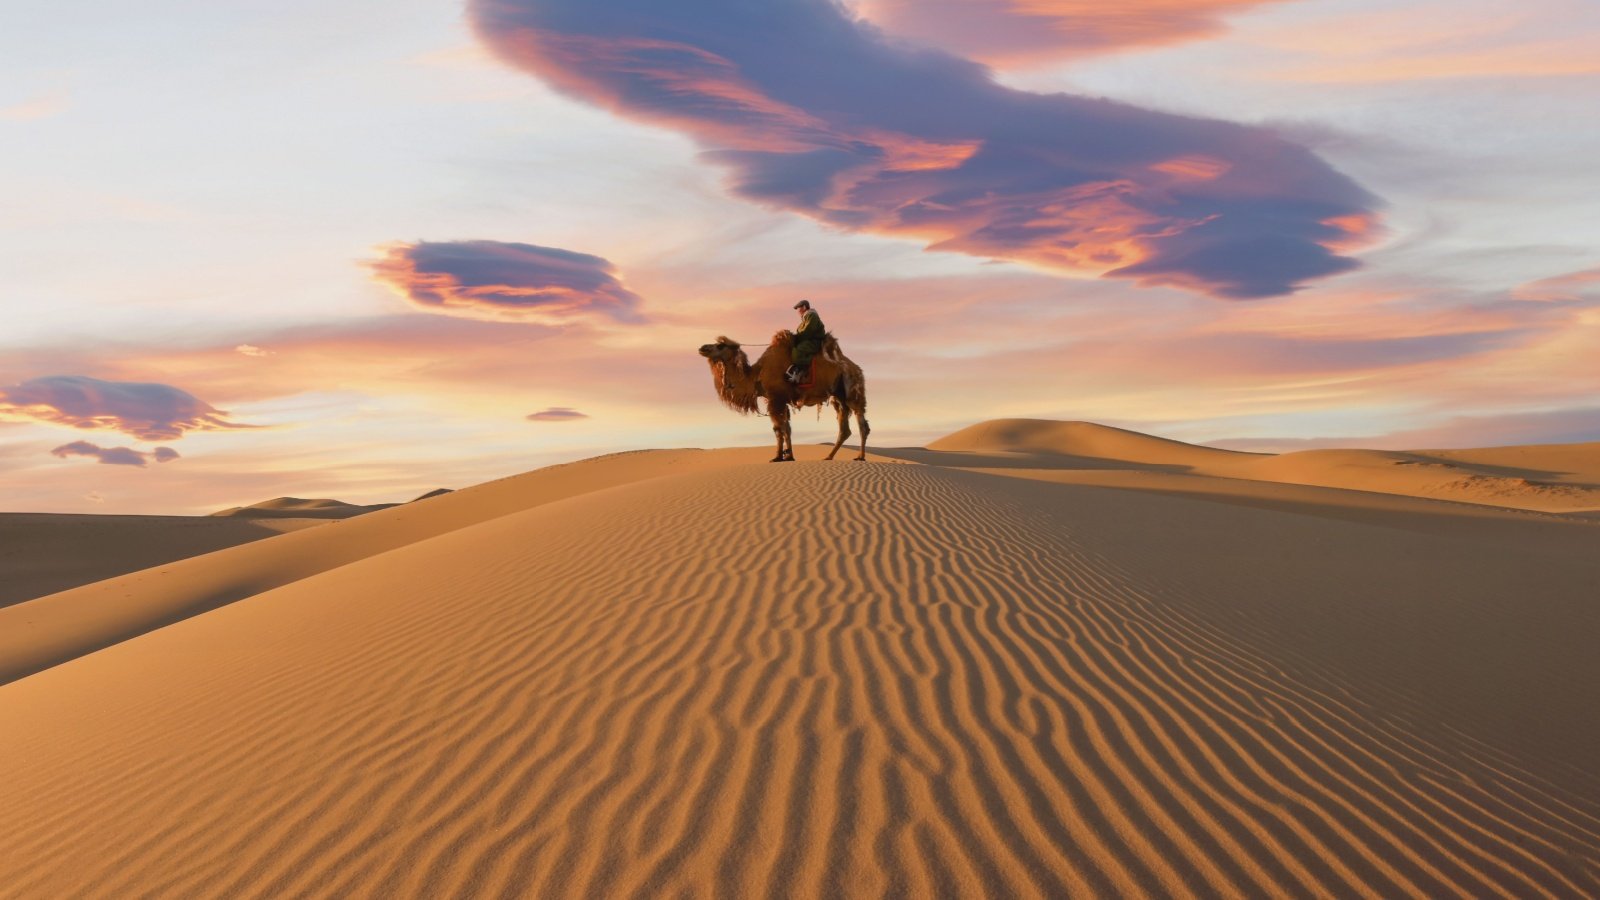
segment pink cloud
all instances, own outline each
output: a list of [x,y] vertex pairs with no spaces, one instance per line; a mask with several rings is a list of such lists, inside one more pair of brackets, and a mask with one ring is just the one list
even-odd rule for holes
[[1252,41],[1278,52],[1287,65],[1271,74],[1276,78],[1339,84],[1469,78],[1482,79],[1583,77],[1600,73],[1600,57],[1594,52],[1596,27],[1600,22],[1591,3],[1573,2],[1516,5],[1488,0],[1453,0],[1446,2],[1353,6],[1342,10],[1333,4],[1324,15],[1315,13],[1253,32]]
[[1156,112],[1097,98],[1018,91],[999,85],[975,62],[895,41],[826,0],[767,4],[704,0],[643,4],[621,0],[472,0],[469,13],[480,36],[499,56],[578,99],[689,135],[704,149],[703,158],[729,171],[731,191],[748,201],[805,215],[837,228],[918,239],[932,250],[1016,261],[1047,270],[1105,275],[1236,299],[1278,296],[1357,265],[1343,253],[1375,236],[1377,200],[1306,149],[1267,129]]
[[60,458],[79,457],[95,458],[100,464],[140,467],[146,467],[149,461],[164,463],[180,458],[178,452],[168,447],[161,447],[147,453],[125,447],[103,448],[88,441],[77,441],[52,449],[51,454]]
[[371,267],[378,280],[424,311],[476,318],[558,324],[582,318],[596,317],[624,322],[638,322],[641,299],[618,280],[614,265],[601,257],[527,244],[475,240],[388,245]]
[[[671,326],[662,324],[642,343],[633,329],[606,329],[580,321],[558,326],[506,323],[472,318],[401,314],[300,324],[272,330],[218,335],[206,343],[131,345],[91,349],[76,345],[23,348],[0,359],[0,374],[49,367],[85,368],[107,381],[154,371],[181,383],[205,384],[208,393],[232,405],[272,403],[283,419],[299,419],[299,402],[281,403],[285,398],[317,396],[316,409],[326,410],[329,403],[356,402],[353,396],[409,398],[419,409],[477,410],[498,421],[510,412],[519,420],[531,386],[559,386],[566,396],[549,398],[592,413],[591,404],[636,403],[654,408],[692,406],[710,389],[694,348],[705,341],[698,328],[674,345]],[[241,339],[273,351],[265,357],[244,356],[235,350]],[[37,418],[17,419],[18,427]]]
[[83,376],[51,376],[32,379],[0,390],[0,416],[52,423],[88,430],[113,430],[148,441],[176,440],[191,431],[210,431],[253,427],[228,421],[225,412],[216,409],[183,390],[166,384],[109,381]]
[[1546,303],[1555,302],[1600,304],[1600,268],[1597,268],[1539,280],[1522,286],[1513,291],[1512,296],[1519,300]]
[[1019,64],[1114,51],[1134,47],[1166,45],[1209,36],[1222,31],[1224,17],[1283,0],[1009,0],[862,0],[861,11],[896,36],[911,39],[994,64]]

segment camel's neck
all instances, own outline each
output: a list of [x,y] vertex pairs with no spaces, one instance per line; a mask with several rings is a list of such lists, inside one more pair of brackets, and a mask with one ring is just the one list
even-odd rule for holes
[[711,367],[717,393],[725,404],[740,412],[757,412],[758,383],[746,356],[741,352],[734,358],[725,362],[713,363]]

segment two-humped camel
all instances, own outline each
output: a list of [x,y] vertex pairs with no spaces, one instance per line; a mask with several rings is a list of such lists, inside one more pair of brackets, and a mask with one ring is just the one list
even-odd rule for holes
[[777,333],[768,348],[752,366],[740,344],[725,337],[699,348],[699,353],[709,361],[717,394],[726,405],[742,414],[760,414],[759,401],[765,399],[777,443],[777,454],[771,462],[794,461],[790,417],[791,410],[831,403],[838,417],[839,430],[837,440],[825,459],[831,460],[851,434],[849,419],[854,414],[861,432],[861,450],[854,460],[864,461],[870,427],[865,417],[867,401],[863,371],[841,353],[837,341],[829,333],[816,360],[812,384],[804,387],[790,383],[784,375],[792,357],[794,334],[786,329]]

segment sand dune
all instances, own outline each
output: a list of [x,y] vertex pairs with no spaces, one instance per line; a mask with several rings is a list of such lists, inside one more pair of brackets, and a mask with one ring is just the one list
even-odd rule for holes
[[266,522],[179,516],[120,516],[20,513],[0,513],[0,607],[6,606],[179,560],[323,524],[324,520],[285,516]]
[[[230,508],[205,516],[119,516],[23,513],[0,513],[0,608],[17,603],[290,532],[391,507],[396,504],[362,506],[324,499],[279,498],[248,506]],[[417,497],[418,501],[449,493],[445,488]]]
[[1552,482],[1591,484],[1600,483],[1600,442],[1568,444],[1511,446],[1481,449],[1417,451],[1423,455],[1449,462],[1457,462],[1485,468],[1494,467],[1507,470],[1506,474],[1532,475]]
[[926,449],[938,451],[1045,454],[1101,461],[1117,468],[1133,465],[1172,470],[1198,470],[1258,458],[1263,455],[1204,447],[1089,422],[1016,419],[1001,419],[984,422],[958,431],[930,443]]
[[993,457],[1008,466],[1018,466],[1017,457],[1043,458],[1040,465],[1053,468],[1144,470],[1376,492],[1512,508],[1567,513],[1600,511],[1600,444],[1493,448],[1484,450],[1396,452],[1354,449],[1300,451],[1278,455],[1237,452],[1193,445],[1091,423],[1003,418],[975,425],[928,444],[929,450]]
[[282,497],[245,506],[229,508],[210,514],[217,517],[256,518],[315,518],[338,519],[348,518],[392,507],[396,504],[357,505],[331,499],[306,499],[290,497]]
[[[1600,894],[1600,655],[1600,556],[1495,539],[1525,526],[1593,534],[1583,522],[1394,497],[1355,513],[1318,515],[1316,498],[1353,492],[1293,487],[1295,512],[1234,496],[1222,502],[925,465],[822,463],[748,466],[763,450],[630,454],[532,473],[83,589],[126,595],[162,580],[168,593],[197,578],[253,587],[252,595],[0,686],[0,896],[893,896],[1582,897]],[[1417,508],[1482,518],[1467,534],[1389,526]],[[67,609],[74,591],[0,611]]]
[[[722,451],[663,451],[646,454],[622,454],[546,469],[333,523],[318,535],[297,533],[180,561],[0,609],[0,684],[218,607],[338,567],[473,524],[602,487],[673,473],[761,459],[759,449]],[[820,458],[820,448],[804,448],[801,458]]]

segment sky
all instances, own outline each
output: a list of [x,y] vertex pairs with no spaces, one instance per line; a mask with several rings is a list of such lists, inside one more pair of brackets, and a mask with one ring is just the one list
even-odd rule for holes
[[[1600,6],[1589,0],[816,0],[244,0],[220,5],[164,0],[98,7],[11,0],[0,50],[0,511],[194,515],[283,495],[391,502],[620,449],[766,444],[768,425],[718,404],[698,346],[725,334],[758,351],[807,298],[867,376],[875,445],[916,445],[982,419],[1006,416],[1090,420],[1190,441],[1270,451],[1329,446],[1428,448],[1600,440],[1600,118]],[[797,439],[824,441],[832,422],[800,413]]]

